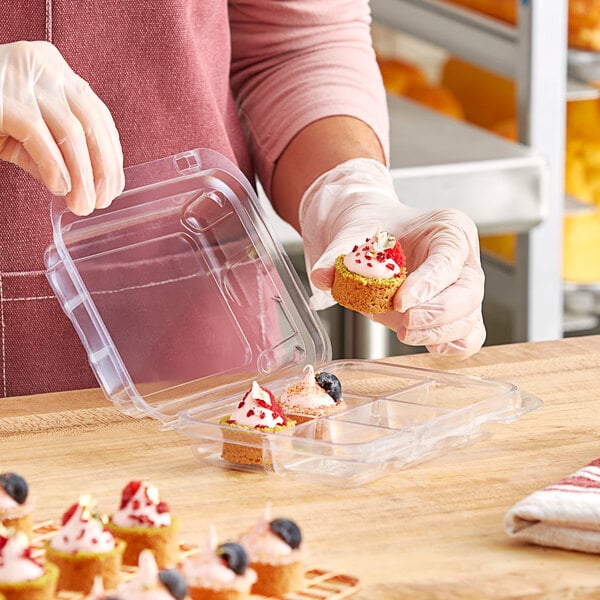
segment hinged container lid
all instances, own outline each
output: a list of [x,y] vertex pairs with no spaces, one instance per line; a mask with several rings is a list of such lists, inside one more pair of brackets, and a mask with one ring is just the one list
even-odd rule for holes
[[152,416],[170,424],[182,409],[206,402],[223,391],[246,387],[253,379],[298,372],[307,364],[321,364],[331,357],[330,343],[315,313],[309,308],[306,295],[287,257],[272,233],[254,190],[237,167],[217,153],[203,148],[126,169],[126,190],[107,208],[84,218],[73,215],[59,199],[51,207],[55,242],[47,249],[45,259],[48,280],[84,344],[91,365],[106,396],[127,414]]

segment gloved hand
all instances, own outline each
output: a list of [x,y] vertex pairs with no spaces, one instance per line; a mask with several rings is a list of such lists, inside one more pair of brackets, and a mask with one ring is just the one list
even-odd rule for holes
[[42,41],[29,42],[21,41],[0,46],[0,159],[15,163],[40,181],[54,194],[64,196],[68,207],[77,214],[88,214],[96,207],[106,207],[124,188],[123,157],[118,135],[110,112],[85,81],[73,72],[53,44]]
[[314,292],[311,303],[314,308],[319,309],[335,304],[330,294],[325,294],[332,286],[335,260],[339,255],[348,253],[355,244],[374,235],[379,228],[392,234],[400,241],[407,260],[408,276],[394,297],[394,311],[370,317],[395,330],[400,341],[409,345],[425,345],[430,352],[466,357],[478,351],[484,342],[485,332],[481,311],[485,278],[480,263],[478,237],[475,225],[466,215],[454,209],[427,211],[405,206],[397,199],[389,170],[376,160],[359,158],[348,161],[323,174],[307,189],[301,201],[299,216],[308,272]]

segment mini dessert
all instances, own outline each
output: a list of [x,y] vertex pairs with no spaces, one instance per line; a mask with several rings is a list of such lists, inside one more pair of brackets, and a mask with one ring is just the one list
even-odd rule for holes
[[259,519],[253,529],[241,536],[238,541],[246,548],[249,557],[250,567],[256,571],[258,578],[252,589],[252,594],[261,594],[267,596],[277,596],[301,589],[304,585],[304,574],[305,570],[304,553],[301,548],[302,540],[301,531],[295,522],[284,518],[271,519],[271,507],[268,503],[263,514]]
[[293,428],[297,422],[287,418],[281,406],[275,399],[271,391],[254,381],[251,390],[247,392],[231,414],[221,419],[220,424],[228,426],[223,428],[224,443],[222,449],[222,458],[228,461],[239,464],[268,466],[272,464],[271,454],[263,450],[263,434],[274,433]]
[[28,536],[21,531],[10,531],[3,529],[0,533],[0,596],[8,600],[52,600],[55,596],[58,577],[58,568],[54,565],[49,563],[43,564],[33,557]]
[[281,405],[286,414],[295,420],[297,425],[314,418],[328,416],[341,409],[346,407],[342,394],[341,384],[337,376],[327,372],[320,372],[316,374],[312,365],[307,365],[304,370],[305,376],[299,381],[288,385],[283,391],[279,399]]
[[184,600],[187,596],[187,586],[182,574],[173,569],[159,570],[153,553],[149,550],[142,550],[139,556],[139,562],[137,572],[133,578],[120,584],[115,591],[108,594],[107,598],[114,600]]
[[336,258],[334,279],[331,291],[333,297],[341,306],[366,314],[386,313],[393,310],[393,297],[407,276],[406,260],[400,244],[393,235],[380,231],[371,238],[367,238],[364,243],[355,245],[350,253]]
[[241,600],[249,595],[251,587],[257,580],[256,572],[248,567],[248,557],[245,549],[239,544],[231,542],[218,545],[214,527],[211,526],[206,547],[186,560],[183,565],[182,571],[188,584],[188,590],[191,600]]
[[57,589],[88,593],[92,589],[95,577],[101,576],[105,587],[115,587],[120,579],[120,572],[125,543],[115,538],[105,525],[106,519],[96,511],[96,507],[90,496],[84,495],[64,513],[59,531],[46,543],[46,559],[61,569]]
[[20,531],[30,536],[32,532],[32,518],[33,508],[29,493],[28,486],[24,478],[17,474],[8,472],[10,473],[0,473],[0,524],[6,527]]
[[124,565],[137,566],[141,550],[148,549],[153,553],[159,568],[169,567],[177,563],[179,556],[179,521],[171,516],[168,504],[160,499],[158,490],[144,481],[130,481],[122,491],[119,509],[111,517],[107,527],[116,537],[125,541],[127,545],[123,559]]

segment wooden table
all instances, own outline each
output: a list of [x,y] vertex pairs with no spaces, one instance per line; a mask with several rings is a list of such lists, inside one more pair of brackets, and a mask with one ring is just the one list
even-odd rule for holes
[[221,538],[231,537],[254,522],[267,500],[272,500],[275,515],[293,517],[300,525],[317,565],[359,577],[364,587],[355,600],[395,598],[600,598],[600,557],[515,543],[502,532],[502,517],[510,506],[533,491],[559,479],[600,456],[600,336],[485,348],[477,356],[461,363],[424,354],[390,360],[404,364],[485,376],[513,382],[543,399],[546,407],[508,426],[498,427],[492,437],[423,464],[357,488],[343,489],[310,484],[275,475],[227,471],[200,462],[193,456],[186,438],[172,431],[160,431],[156,422],[149,419],[134,420],[121,414],[96,390],[52,394],[0,400],[0,469],[17,471],[26,477],[37,500],[37,518],[56,519],[82,493],[92,493],[106,513],[114,509],[122,486],[132,478],[143,478],[155,483],[182,522],[183,536],[189,542],[202,542],[210,522],[216,525]]

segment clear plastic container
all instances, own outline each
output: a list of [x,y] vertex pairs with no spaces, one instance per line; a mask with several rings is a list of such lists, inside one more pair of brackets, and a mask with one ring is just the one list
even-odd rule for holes
[[[123,413],[151,417],[189,437],[195,455],[230,468],[267,470],[340,486],[360,485],[393,469],[403,468],[475,439],[489,422],[508,422],[542,405],[537,398],[521,394],[514,384],[361,360],[332,361],[329,340],[280,244],[274,237],[253,189],[235,165],[211,150],[197,149],[126,170],[126,190],[109,207],[84,218],[71,214],[60,200],[52,207],[54,241],[45,254],[48,280],[78,333],[104,393]],[[315,420],[276,434],[255,433],[234,443],[252,448],[260,458],[257,465],[226,463],[220,456],[228,426],[219,423],[256,379],[277,394],[309,364],[337,375],[342,382],[347,408],[327,418]]]

